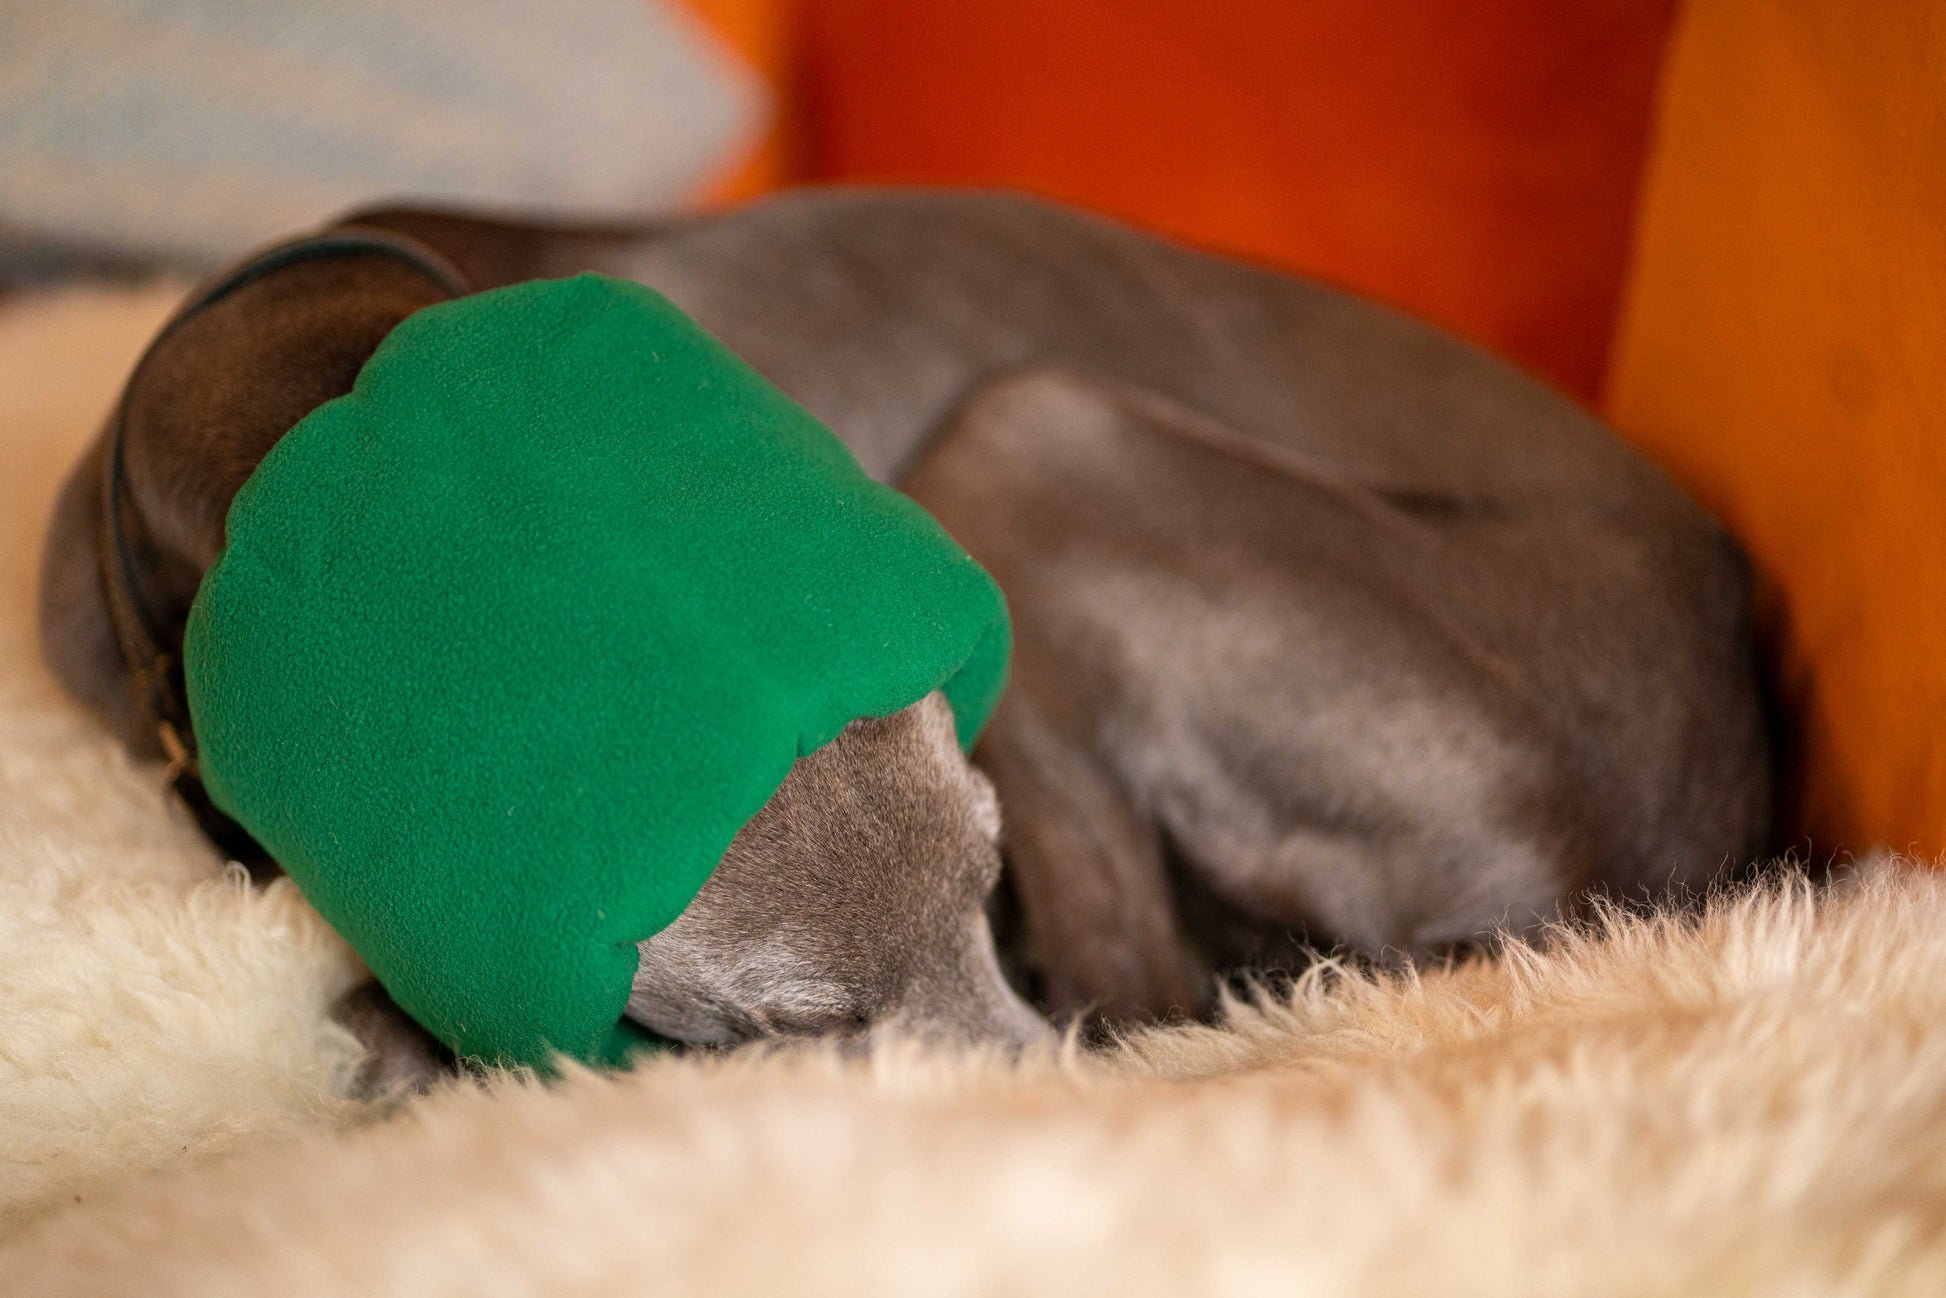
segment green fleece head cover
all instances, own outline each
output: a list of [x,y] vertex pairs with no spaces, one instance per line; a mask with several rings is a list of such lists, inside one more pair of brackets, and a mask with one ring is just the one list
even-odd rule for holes
[[704,884],[736,833],[778,789],[794,762],[858,718],[889,714],[943,687],[968,746],[999,696],[1009,647],[1005,607],[991,578],[915,503],[868,478],[835,436],[656,293],[632,284],[592,275],[520,285],[424,309],[396,327],[363,369],[352,392],[314,411],[276,444],[233,502],[224,553],[205,578],[189,619],[185,651],[189,700],[209,795],[268,849],[407,1011],[463,1056],[536,1065],[555,1053],[613,1063],[644,1038],[621,1022],[642,941],[673,921]]

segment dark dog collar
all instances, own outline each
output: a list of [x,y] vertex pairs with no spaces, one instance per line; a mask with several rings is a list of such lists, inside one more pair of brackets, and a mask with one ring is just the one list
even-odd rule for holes
[[474,291],[464,274],[447,258],[418,240],[375,228],[344,227],[326,234],[301,238],[268,248],[198,288],[166,322],[134,368],[108,425],[102,487],[103,523],[99,549],[107,608],[140,718],[155,734],[169,762],[169,781],[206,834],[226,855],[256,867],[268,859],[249,834],[212,804],[201,781],[196,742],[185,697],[180,639],[162,628],[137,576],[134,555],[142,535],[141,518],[126,492],[124,458],[127,395],[156,351],[188,320],[247,285],[291,265],[324,258],[375,254],[400,261],[425,275],[454,298]]

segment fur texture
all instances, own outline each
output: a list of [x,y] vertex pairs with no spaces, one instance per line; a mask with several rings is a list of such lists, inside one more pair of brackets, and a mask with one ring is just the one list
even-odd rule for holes
[[224,872],[191,823],[164,797],[161,767],[130,762],[111,735],[67,699],[41,663],[32,619],[38,542],[61,474],[104,414],[125,370],[183,289],[172,285],[121,293],[83,291],[11,302],[0,313],[0,426],[7,472],[0,480],[0,1008],[0,1227],[145,1168],[220,1149],[255,1134],[305,1129],[350,1117],[361,1048],[325,1011],[363,975],[357,960],[287,884],[255,892]]
[[163,799],[159,770],[125,762],[108,736],[62,699],[31,651],[32,554],[59,471],[71,460],[171,292],[31,299],[0,311],[0,414],[10,468],[0,492],[0,1065],[0,1272],[10,1295],[531,1295],[675,1292],[901,1294],[1937,1294],[1946,1285],[1946,878],[1887,864],[1826,895],[1792,883],[1717,901],[1702,918],[1616,919],[1454,970],[1370,980],[1319,969],[1285,998],[1231,1006],[1223,1027],[1148,1030],[1109,1052],[1022,1061],[890,1047],[861,1062],[823,1048],[656,1061],[630,1075],[456,1086],[405,1107],[355,1102],[356,1045],[326,1017],[358,966],[286,885],[255,893],[230,878]]

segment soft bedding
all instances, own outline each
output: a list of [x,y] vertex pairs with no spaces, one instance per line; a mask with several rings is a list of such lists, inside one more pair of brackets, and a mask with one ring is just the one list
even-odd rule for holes
[[1829,893],[1787,882],[1720,899],[1702,915],[1620,919],[1485,963],[1374,982],[1322,968],[1287,997],[1234,1005],[1222,1026],[1158,1028],[1107,1052],[1022,1063],[904,1049],[850,1062],[816,1049],[651,1061],[631,1074],[464,1082],[418,1099],[353,1099],[359,1048],[327,1010],[362,975],[354,959],[286,882],[256,890],[218,861],[163,795],[161,769],[128,763],[103,731],[59,696],[33,645],[32,586],[41,528],[56,485],[179,286],[16,296],[0,308],[0,901],[0,1272],[9,1295],[540,1295],[698,1292],[876,1294],[1934,1294],[1946,1285],[1946,880],[1889,860],[1858,869]]

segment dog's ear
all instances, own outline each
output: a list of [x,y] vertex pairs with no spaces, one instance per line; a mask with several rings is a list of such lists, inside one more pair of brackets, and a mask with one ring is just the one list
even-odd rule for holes
[[361,368],[392,329],[413,312],[451,296],[431,275],[393,256],[353,253],[296,261],[253,279],[184,319],[157,344],[131,378],[123,406],[126,488],[145,532],[166,555],[205,569],[221,549],[223,520],[236,492],[277,439],[318,406],[349,391]]
[[[294,262],[257,276],[169,329],[137,366],[118,403],[123,430],[123,528],[134,578],[166,649],[175,649],[201,576],[220,551],[229,502],[271,446],[312,409],[349,390],[361,367],[392,328],[413,312],[451,295],[434,277],[398,257],[351,253]],[[132,702],[125,665],[110,621],[103,578],[105,441],[99,439],[73,471],[58,500],[43,555],[40,608],[43,649],[56,676],[142,756],[155,755],[157,744]]]

